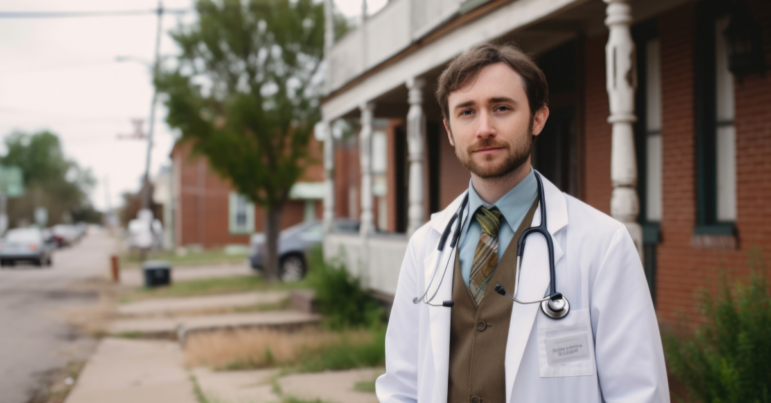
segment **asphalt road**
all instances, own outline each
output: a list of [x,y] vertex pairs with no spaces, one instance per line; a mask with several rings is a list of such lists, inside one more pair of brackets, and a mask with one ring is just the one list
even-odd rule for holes
[[3,267],[0,271],[0,403],[27,403],[52,374],[69,363],[86,359],[95,345],[95,340],[82,334],[62,319],[62,309],[97,303],[99,298],[98,291],[72,286],[78,282],[99,276],[104,278],[109,272],[109,256],[113,250],[114,240],[106,235],[92,231],[77,244],[68,248],[57,250],[53,256],[53,266],[42,268],[21,264],[11,267]]

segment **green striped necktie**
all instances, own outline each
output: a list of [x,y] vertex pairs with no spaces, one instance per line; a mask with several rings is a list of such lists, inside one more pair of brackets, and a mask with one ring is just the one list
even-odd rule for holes
[[498,260],[498,235],[500,227],[502,214],[496,206],[489,210],[484,207],[480,207],[475,214],[475,218],[479,223],[482,229],[478,245],[475,251],[472,269],[470,274],[469,289],[472,296],[477,306],[479,306],[484,296],[489,283],[497,266]]

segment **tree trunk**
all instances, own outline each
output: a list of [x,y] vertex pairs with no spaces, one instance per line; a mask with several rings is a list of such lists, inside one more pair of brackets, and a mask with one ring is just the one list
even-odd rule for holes
[[271,281],[279,281],[279,275],[278,239],[280,230],[281,206],[266,209],[265,214],[265,227],[266,244],[264,268],[264,274],[266,278]]

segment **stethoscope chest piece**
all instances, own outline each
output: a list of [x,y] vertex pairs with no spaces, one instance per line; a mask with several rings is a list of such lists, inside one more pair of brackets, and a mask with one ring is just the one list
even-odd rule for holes
[[564,296],[559,298],[552,300],[551,299],[541,302],[541,311],[547,316],[552,319],[561,319],[567,316],[570,310],[570,305],[568,300]]

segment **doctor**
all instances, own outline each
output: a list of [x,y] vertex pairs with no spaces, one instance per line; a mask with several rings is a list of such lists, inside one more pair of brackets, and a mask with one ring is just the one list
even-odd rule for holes
[[[377,380],[376,389],[379,402],[472,403],[669,402],[669,394],[664,359],[657,321],[639,256],[624,225],[562,192],[543,177],[542,200],[535,171],[531,167],[531,150],[548,117],[548,85],[544,75],[530,58],[514,47],[485,44],[468,50],[452,61],[439,79],[437,94],[449,140],[463,166],[472,173],[468,190],[413,234],[404,257],[386,337],[386,373]],[[570,312],[559,320],[546,316],[538,304],[520,304],[495,292],[497,283],[520,301],[537,301],[549,294],[550,268],[546,238],[536,233],[526,237],[519,279],[515,277],[519,237],[526,228],[539,226],[542,206],[546,205],[546,229],[552,238],[557,291],[569,300]],[[448,225],[454,231],[458,224],[460,240],[454,248],[448,239],[441,253],[437,248]],[[462,219],[450,222],[457,211]]]

